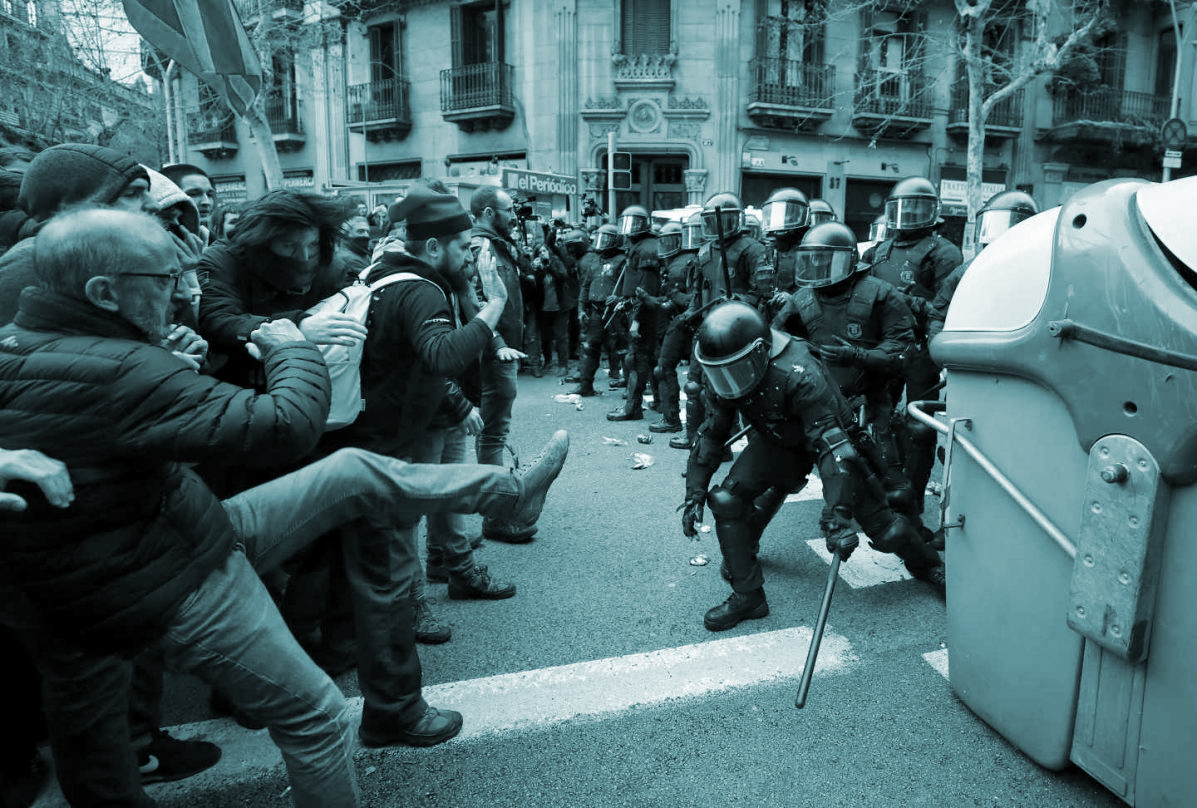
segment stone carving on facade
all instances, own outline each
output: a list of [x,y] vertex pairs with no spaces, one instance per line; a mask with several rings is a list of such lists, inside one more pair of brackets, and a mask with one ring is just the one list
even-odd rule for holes
[[683,172],[685,187],[688,194],[700,196],[704,194],[709,173],[707,169],[688,169]]

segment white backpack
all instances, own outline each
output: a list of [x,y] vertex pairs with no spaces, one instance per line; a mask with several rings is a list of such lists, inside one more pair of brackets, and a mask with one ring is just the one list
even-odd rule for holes
[[[362,397],[360,364],[363,356],[364,340],[352,346],[330,344],[317,346],[324,356],[331,382],[331,402],[325,430],[336,430],[352,424],[364,408],[364,401]],[[410,272],[395,273],[370,284],[364,280],[377,263],[362,271],[354,283],[308,309],[309,315],[332,311],[347,314],[365,326],[369,315],[374,294],[384,287],[400,281],[425,281],[440,289],[433,281]]]

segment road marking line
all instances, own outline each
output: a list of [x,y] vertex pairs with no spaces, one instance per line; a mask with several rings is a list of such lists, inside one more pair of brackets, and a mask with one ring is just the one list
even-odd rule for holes
[[807,482],[801,490],[786,497],[785,504],[815,500],[822,500],[823,494],[823,490],[821,481],[817,475],[812,474],[808,476]]
[[940,650],[923,654],[925,661],[941,674],[945,679],[950,681],[949,672],[949,660],[948,649],[945,648]]
[[[847,562],[840,566],[839,578],[854,588],[865,588],[882,584],[908,580],[912,577],[901,560],[896,555],[878,552],[869,546],[867,537],[862,533],[858,533],[859,545]],[[827,563],[831,563],[832,557],[826,548],[826,542],[822,539],[807,540],[807,545]]]
[[[459,709],[465,717],[464,736],[474,736],[561,722],[575,717],[604,715],[684,697],[697,697],[725,690],[751,686],[781,678],[799,678],[802,672],[811,636],[811,628],[799,627],[563,666],[426,687],[423,696],[438,708]],[[815,672],[823,674],[845,672],[857,662],[847,638],[828,632],[823,639]]]

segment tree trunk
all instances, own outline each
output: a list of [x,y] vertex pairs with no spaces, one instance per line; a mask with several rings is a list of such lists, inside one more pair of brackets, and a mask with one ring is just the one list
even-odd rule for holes
[[262,113],[260,107],[260,98],[248,111],[244,118],[253,134],[261,163],[267,191],[282,187],[283,175],[271,128]]

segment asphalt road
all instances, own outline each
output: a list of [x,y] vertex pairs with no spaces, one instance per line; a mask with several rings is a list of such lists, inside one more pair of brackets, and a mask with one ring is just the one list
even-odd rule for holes
[[[807,705],[798,711],[793,703],[830,563],[817,536],[818,488],[791,498],[766,533],[761,548],[771,615],[716,635],[703,628],[702,614],[731,593],[719,576],[719,552],[713,531],[694,543],[682,536],[676,507],[682,500],[685,453],[667,447],[667,435],[639,444],[651,421],[610,423],[603,416],[621,401],[617,390],[576,404],[554,400],[571,389],[554,379],[521,376],[512,445],[529,459],[557,427],[571,431],[571,450],[565,469],[550,494],[535,542],[520,546],[484,543],[477,560],[520,587],[515,599],[496,602],[448,601],[444,583],[428,587],[455,636],[443,646],[421,646],[426,697],[432,704],[461,710],[466,721],[462,736],[432,749],[359,750],[356,756],[365,805],[488,808],[507,806],[967,806],[1104,807],[1124,804],[1080,770],[1045,771],[989,728],[953,695],[949,683],[945,604],[930,588],[901,574],[888,557],[860,551],[843,566]],[[204,686],[188,677],[170,677],[165,722],[180,736],[198,735],[220,743],[225,756],[215,769],[189,780],[148,789],[162,806],[289,806],[280,760],[266,732],[246,732],[227,719],[210,720]],[[337,679],[348,696],[359,697],[353,672]],[[635,452],[652,457],[647,468],[636,468]],[[704,567],[689,563],[702,553],[710,560]],[[62,805],[52,794],[38,804]]]

